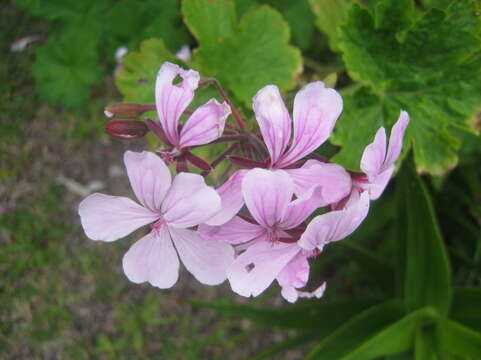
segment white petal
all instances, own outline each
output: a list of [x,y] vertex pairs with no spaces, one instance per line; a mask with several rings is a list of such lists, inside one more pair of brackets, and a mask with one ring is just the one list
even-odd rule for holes
[[161,216],[145,208],[125,197],[119,197],[107,195],[99,193],[94,193],[85,198],[79,205],[78,211],[80,216],[82,225],[87,236],[92,240],[113,241],[126,236],[140,227],[155,221]]
[[362,156],[360,166],[363,172],[368,175],[369,179],[378,175],[382,171],[382,167],[386,156],[386,135],[384,127],[382,127],[376,132],[375,138],[373,142],[366,146]]
[[341,96],[333,89],[325,88],[324,83],[319,81],[308,84],[296,94],[294,101],[293,118],[294,134],[292,143],[289,149],[280,160],[277,165],[279,167],[285,167],[291,164],[312,152],[322,144],[329,137],[342,110],[343,105]]
[[[173,146],[178,145],[179,137],[178,127],[179,119],[194,97],[194,92],[197,88],[200,77],[199,73],[193,70],[185,70],[173,63],[165,62],[161,67],[158,73],[156,81],[155,90],[156,107],[160,122],[167,138]],[[178,75],[182,78],[182,84],[172,84]]]
[[242,193],[246,204],[251,214],[259,224],[267,228],[271,227],[281,222],[292,198],[294,187],[293,181],[289,175],[283,170],[278,170],[274,171],[256,168],[249,171],[245,176],[242,182]]
[[368,214],[369,206],[369,195],[366,190],[360,196],[358,200],[353,202],[347,207],[342,210],[329,212],[314,218],[308,225],[297,244],[307,250],[312,250],[317,247],[321,251],[325,245],[330,242],[338,241],[346,237],[356,230]]
[[194,226],[204,222],[218,212],[221,208],[221,201],[219,196],[215,190],[211,187],[206,185],[203,177],[197,174],[185,173],[179,173],[174,179],[172,185],[167,194],[161,207],[165,220],[170,226],[180,228],[185,228]]
[[267,85],[256,93],[253,99],[253,107],[261,132],[263,138],[271,158],[271,164],[276,163],[278,159],[282,156],[290,140],[292,121],[277,87],[273,85]]
[[257,296],[263,292],[267,288],[283,269],[301,249],[295,244],[277,243],[273,243],[266,241],[258,242],[251,246],[234,261],[227,271],[227,275],[233,291],[240,295],[247,297],[252,296]]
[[235,216],[240,210],[244,204],[244,201],[241,190],[243,178],[247,172],[247,170],[238,170],[232,174],[226,182],[217,189],[217,192],[221,198],[221,209],[212,217],[208,219],[205,223],[212,226],[224,224]]
[[213,240],[207,240],[200,237],[196,231],[170,228],[169,230],[176,248],[183,263],[189,272],[200,282],[207,285],[217,285],[223,282],[226,278],[226,273],[228,266],[234,261],[234,249],[228,244]]
[[199,235],[206,239],[222,241],[232,244],[240,244],[254,239],[266,233],[266,229],[257,224],[250,223],[237,216],[236,216],[225,224],[218,226],[211,226],[203,224],[199,225],[198,229]]
[[171,175],[169,170],[163,161],[159,156],[151,152],[144,151],[140,153],[130,151],[126,151],[124,155],[124,162],[127,169],[128,176],[132,187],[137,198],[144,206],[152,210],[159,210],[162,202],[171,184]]
[[134,243],[123,257],[123,266],[124,272],[130,281],[137,283],[149,282],[153,286],[163,289],[170,288],[176,283],[178,278],[179,262],[177,254],[173,246],[167,227],[164,226],[158,230],[155,230]]

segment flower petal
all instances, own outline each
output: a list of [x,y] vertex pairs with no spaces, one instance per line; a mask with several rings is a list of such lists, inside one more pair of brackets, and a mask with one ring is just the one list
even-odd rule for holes
[[125,197],[112,196],[99,193],[94,193],[85,198],[79,205],[78,211],[80,216],[82,225],[86,234],[90,239],[110,242],[126,236],[140,227],[155,221],[159,218],[159,215],[139,205],[133,201]]
[[177,228],[185,228],[197,225],[206,221],[221,209],[221,201],[220,197],[212,187],[206,185],[203,177],[197,174],[185,173],[182,172],[176,175],[168,192],[162,204],[161,209],[164,214],[163,218],[167,222],[169,226]]
[[123,257],[123,269],[125,274],[131,282],[138,283],[148,282],[153,286],[163,289],[171,288],[178,281],[179,260],[172,243],[167,227],[165,225],[157,231],[153,231],[134,243]]
[[[155,91],[156,106],[160,122],[167,138],[173,146],[178,145],[179,139],[178,127],[179,119],[187,107],[191,102],[194,96],[194,92],[197,88],[200,77],[199,73],[193,70],[185,70],[172,63],[166,62],[161,66],[157,76]],[[173,82],[178,75],[184,80],[178,85],[174,85]]]
[[144,206],[153,211],[159,210],[162,202],[171,184],[171,175],[169,170],[160,157],[153,153],[145,151],[138,153],[139,152],[126,151],[124,155],[124,161],[129,179],[134,192],[137,198]]
[[373,142],[366,146],[362,156],[360,166],[362,170],[370,179],[378,175],[382,171],[382,167],[385,159],[386,153],[386,135],[384,127],[382,127],[376,132],[375,138]]
[[193,274],[196,279],[200,282],[207,285],[217,285],[223,282],[226,278],[226,272],[228,267],[234,260],[234,250],[229,244],[217,241],[203,239],[198,235],[196,231],[170,228],[169,230],[176,248],[183,263],[189,272]]
[[367,184],[366,188],[369,193],[371,200],[375,200],[379,198],[385,189],[394,171],[394,165],[392,165],[377,176],[371,180],[371,182]]
[[212,240],[223,241],[232,244],[240,244],[254,239],[263,235],[266,231],[264,228],[256,224],[250,223],[237,216],[236,216],[225,224],[218,226],[211,226],[203,224],[199,225],[198,230],[199,233],[203,238]]
[[269,228],[280,222],[283,218],[292,197],[294,185],[292,180],[288,174],[282,170],[273,171],[256,168],[248,172],[245,176],[242,182],[242,193],[246,204],[251,214],[260,225]]
[[344,210],[334,211],[315,217],[309,224],[297,244],[304,249],[308,250],[312,250],[316,248],[322,250],[327,243],[340,240],[351,234],[362,222],[368,214],[369,206],[369,195],[367,190],[360,195],[358,200],[350,204]]
[[294,287],[290,286],[284,286],[283,288],[282,286],[281,294],[284,299],[291,303],[295,303],[298,299],[298,292]]
[[214,99],[211,99],[205,104],[196,109],[194,112],[184,125],[180,134],[179,147],[182,148],[192,146],[207,144],[218,138],[222,135],[224,128],[226,119],[231,112],[229,106],[225,102],[221,104]]
[[292,303],[296,302],[299,298],[314,298],[314,297],[318,299],[322,297],[325,291],[326,287],[326,282],[323,282],[318,288],[311,292],[300,291],[291,286],[288,286],[282,287],[282,291],[281,293],[284,298],[288,301]]
[[263,137],[271,158],[271,164],[275,164],[284,152],[290,140],[292,122],[281,96],[277,87],[273,85],[268,85],[257,92],[253,99],[253,109]]
[[292,143],[289,149],[277,164],[278,168],[287,166],[307,155],[320,146],[330,135],[338,118],[342,111],[343,105],[341,96],[333,89],[325,88],[324,83],[319,81],[308,84],[296,94],[294,101],[293,117],[294,135]]
[[248,248],[245,252],[238,256],[226,273],[233,291],[245,297],[253,296],[257,296],[263,292],[272,282],[289,262],[296,256],[300,249],[296,244],[274,243],[266,241],[256,243]]
[[205,222],[206,224],[214,226],[223,224],[230,220],[238,213],[244,204],[244,201],[241,190],[243,178],[247,172],[247,170],[238,170],[232,174],[226,182],[217,189],[217,192],[221,198],[221,210],[216,214]]
[[390,167],[396,161],[400,154],[403,143],[403,139],[406,128],[409,123],[409,114],[405,111],[401,111],[399,118],[392,128],[390,137],[389,142],[386,158],[384,162],[383,169],[384,170]]
[[291,286],[295,288],[303,287],[307,284],[309,276],[309,264],[306,255],[301,252],[299,252],[282,270],[277,277],[277,281],[281,287],[287,286]]
[[312,187],[300,197],[290,203],[287,207],[286,211],[280,224],[283,229],[291,229],[299,225],[315,210],[320,207],[319,203],[320,204],[326,203],[322,196],[323,190],[321,186]]
[[323,163],[316,160],[308,160],[301,168],[295,169],[288,169],[284,171],[287,171],[294,181],[294,188],[295,194],[299,197],[311,188],[315,186],[320,186],[322,190],[322,198],[323,202],[318,204],[319,207],[334,203],[340,200],[349,194],[352,186],[351,177],[347,171],[342,166],[332,163]]

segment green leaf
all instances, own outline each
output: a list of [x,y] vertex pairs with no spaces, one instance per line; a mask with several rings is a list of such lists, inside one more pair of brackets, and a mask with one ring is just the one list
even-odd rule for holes
[[124,96],[124,101],[151,104],[155,101],[154,96],[155,83],[157,73],[162,63],[166,61],[174,62],[178,62],[168,50],[162,40],[158,39],[150,39],[142,42],[140,46],[140,52],[134,52],[127,54],[124,58],[123,63],[124,69],[118,75],[116,79],[116,85]]
[[398,210],[397,237],[400,245],[399,249],[400,257],[405,258],[404,293],[405,302],[408,312],[427,306],[433,307],[441,314],[447,314],[451,303],[452,292],[451,287],[451,270],[445,247],[439,230],[431,199],[422,180],[416,175],[413,163],[409,161],[404,164],[399,175],[398,184]]
[[303,332],[296,336],[292,336],[286,340],[269,347],[260,353],[253,356],[250,360],[259,360],[263,359],[272,358],[272,356],[277,355],[284,352],[308,343],[313,341],[322,335],[317,331],[315,332]]
[[199,46],[193,54],[193,67],[200,71],[202,75],[215,77],[250,109],[251,99],[260,88],[268,84],[276,84],[283,91],[291,89],[295,86],[295,78],[302,68],[301,56],[297,49],[289,45],[289,27],[280,14],[269,6],[251,7],[238,21],[235,12],[234,0],[215,0],[207,2],[200,0],[184,0],[182,4],[182,10],[186,24],[199,42]]
[[433,9],[414,17],[413,0],[385,0],[377,3],[373,12],[358,5],[353,6],[341,31],[340,46],[349,75],[363,86],[357,91],[345,98],[345,112],[337,127],[333,142],[344,147],[335,159],[351,169],[357,169],[363,149],[373,138],[376,130],[381,126],[390,128],[397,119],[401,109],[407,110],[412,118],[407,130],[404,149],[413,148],[417,171],[441,174],[458,163],[457,151],[460,146],[459,130],[467,132],[474,131],[469,121],[478,109],[481,101],[481,25],[475,0],[456,1],[445,11]]
[[57,36],[51,36],[47,43],[37,49],[35,62],[32,67],[37,90],[44,100],[54,103],[60,103],[68,107],[78,107],[84,105],[90,96],[90,87],[100,78],[102,70],[98,63],[96,30],[98,26],[94,23],[79,23],[78,26],[87,26],[89,30],[78,33],[75,29]]
[[98,17],[98,21],[105,22],[105,29],[108,35],[107,40],[109,52],[113,55],[116,49],[121,46],[126,46],[129,50],[136,49],[142,40],[152,38],[161,38],[165,43],[168,49],[174,52],[178,51],[182,45],[188,45],[191,41],[187,28],[183,25],[180,10],[180,0],[165,0],[161,1],[153,0],[122,0],[114,2],[107,0],[110,5],[106,13]]
[[340,28],[347,16],[348,10],[352,5],[353,1],[351,0],[308,0],[312,10],[316,16],[316,25],[322,33],[326,35],[329,41],[329,45],[333,51],[339,51],[338,44],[339,42]]
[[16,6],[21,7],[28,11],[32,15],[41,17],[48,20],[55,21],[60,21],[69,23],[74,22],[78,22],[81,18],[85,18],[94,16],[98,17],[107,10],[110,5],[110,1],[102,0],[85,0],[81,1],[73,0],[14,0],[13,2]]
[[457,1],[455,0],[423,0],[421,1],[423,5],[429,8],[429,7],[441,9],[446,9],[453,1]]
[[453,354],[465,357],[469,357],[472,359],[477,359],[481,358],[481,333],[474,331],[448,319],[443,319],[440,323],[439,335],[440,337],[440,343],[445,350]]
[[427,326],[418,328],[415,337],[415,360],[437,360],[439,355],[439,347],[436,330],[435,326]]
[[454,320],[477,331],[481,332],[481,313],[480,309],[481,303],[481,288],[476,288],[465,288],[455,289],[450,317]]
[[218,302],[191,301],[194,305],[217,310],[221,315],[246,318],[266,326],[301,329],[315,329],[320,333],[328,333],[355,315],[376,304],[378,300],[373,299],[371,300],[362,300],[334,303],[319,302],[319,300],[310,301],[279,309],[273,309],[257,307],[249,305],[242,305]]
[[357,263],[364,275],[387,295],[395,295],[395,276],[393,267],[389,263],[372,252],[350,241],[347,241],[339,243],[347,257]]
[[323,340],[307,355],[305,359],[315,359],[319,358],[332,359],[355,360],[370,359],[385,355],[393,354],[408,350],[411,347],[415,331],[421,325],[432,323],[436,316],[434,311],[429,308],[421,309],[403,318],[402,306],[396,302],[390,301],[369,309],[353,318]]
[[149,24],[145,28],[142,34],[142,38],[161,38],[169,49],[174,52],[178,51],[182,45],[189,45],[191,40],[187,28],[183,25],[180,9],[180,0],[164,0],[160,1],[156,0],[148,0],[143,8],[142,19],[150,19]]
[[292,33],[293,43],[303,50],[307,49],[311,46],[315,29],[314,22],[315,18],[310,8],[307,0],[298,0],[294,1],[290,0],[265,0],[262,2],[266,3],[275,8],[282,13],[285,19],[289,24]]
[[214,0],[208,2],[199,0],[184,0],[182,3],[182,12],[186,23],[192,33],[199,42],[201,44],[207,48],[214,48],[225,39],[235,35],[236,17],[236,10],[234,1]]

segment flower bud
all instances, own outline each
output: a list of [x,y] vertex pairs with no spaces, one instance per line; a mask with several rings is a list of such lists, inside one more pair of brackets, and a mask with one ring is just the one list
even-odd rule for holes
[[155,110],[155,105],[147,105],[127,103],[120,103],[118,104],[114,104],[110,105],[105,108],[104,113],[107,117],[112,118],[125,119],[129,119],[136,118],[146,111]]
[[111,136],[122,139],[132,139],[141,138],[145,136],[149,130],[143,121],[110,121],[105,127],[106,132]]

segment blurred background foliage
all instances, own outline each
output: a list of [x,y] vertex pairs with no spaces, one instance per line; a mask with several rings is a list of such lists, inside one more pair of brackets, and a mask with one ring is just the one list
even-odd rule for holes
[[[477,0],[161,0],[15,0],[1,4],[2,56],[0,60],[1,155],[0,180],[0,352],[3,358],[150,358],[183,359],[223,358],[350,359],[481,359],[481,141],[479,137],[481,101],[481,3]],[[380,125],[390,129],[402,108],[412,115],[405,141],[402,166],[383,198],[373,203],[370,215],[360,229],[346,240],[330,245],[312,264],[312,281],[328,280],[328,289],[324,298],[291,305],[280,302],[276,286],[263,297],[247,301],[231,294],[227,285],[213,289],[200,286],[184,275],[174,290],[165,291],[129,284],[120,272],[120,259],[128,243],[103,246],[86,241],[79,228],[75,205],[87,193],[101,189],[111,193],[129,193],[119,158],[126,148],[145,148],[144,142],[120,143],[103,135],[103,106],[118,101],[153,103],[153,86],[160,63],[169,60],[200,71],[202,76],[217,78],[254,127],[250,101],[257,90],[270,82],[279,86],[289,103],[297,90],[309,81],[323,80],[343,93],[344,111],[330,142],[317,150],[352,170],[358,170],[360,156]],[[212,87],[198,92],[195,105],[217,94]],[[181,60],[175,55],[186,44],[192,51],[191,59]],[[115,55],[120,46],[129,49],[119,64]],[[27,38],[26,47],[17,46]]]

